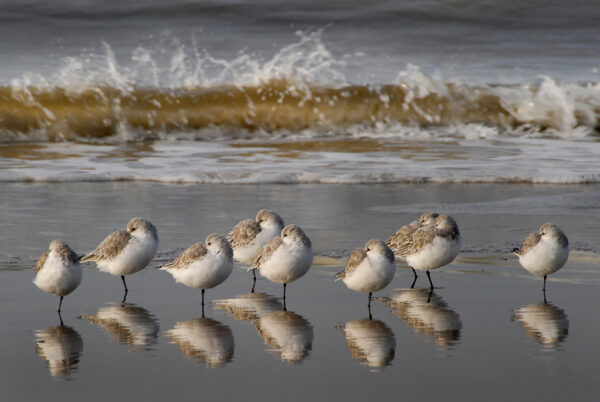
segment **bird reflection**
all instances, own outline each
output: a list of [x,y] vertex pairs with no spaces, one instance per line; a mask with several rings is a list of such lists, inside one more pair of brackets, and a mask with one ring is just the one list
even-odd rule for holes
[[541,302],[519,308],[514,314],[513,319],[520,322],[528,335],[536,341],[540,343],[545,347],[551,349],[555,349],[557,345],[564,341],[568,337],[569,322],[566,313],[561,309],[549,303]]
[[313,336],[313,328],[309,321],[294,312],[286,311],[285,306],[276,298],[265,293],[250,293],[230,299],[219,300],[214,302],[217,308],[227,311],[237,320],[246,320],[252,323],[263,340],[269,351],[278,354],[282,361],[292,364],[297,364],[303,361],[309,355],[312,348]]
[[350,321],[340,327],[345,336],[346,342],[352,358],[356,359],[363,365],[365,365],[374,370],[390,365],[395,355],[396,340],[393,331],[383,322],[375,319],[367,318],[358,320]]
[[207,367],[215,368],[223,366],[232,361],[234,353],[234,340],[231,328],[214,319],[204,318],[176,323],[174,327],[165,333],[180,349],[185,355],[194,360],[201,362],[206,362]]
[[395,291],[390,298],[380,298],[381,301],[390,306],[393,310],[394,314],[403,319],[414,332],[433,338],[438,346],[450,346],[456,344],[460,339],[460,333],[462,326],[459,315],[454,310],[450,309],[440,296],[430,289],[420,288],[422,289],[400,289]]
[[159,330],[158,321],[148,310],[130,303],[122,303],[122,304],[106,306],[99,309],[96,315],[83,315],[80,317],[103,327],[113,339],[116,342],[133,346],[132,350],[150,350],[152,345],[156,344]]
[[76,371],[80,356],[83,350],[83,342],[79,333],[71,327],[62,325],[58,326],[53,326],[46,329],[36,331],[36,352],[47,364],[51,376],[55,378],[67,378],[71,372]]
[[265,293],[250,293],[234,297],[236,298],[216,300],[213,302],[216,307],[217,308],[225,311],[232,315],[235,320],[246,320],[250,321],[258,319],[262,315],[277,311],[283,310],[283,304],[276,298]]

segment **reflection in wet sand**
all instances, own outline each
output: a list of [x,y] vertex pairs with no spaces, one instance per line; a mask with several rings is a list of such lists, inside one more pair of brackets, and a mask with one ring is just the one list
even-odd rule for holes
[[440,296],[428,289],[423,288],[421,289],[402,289],[396,290],[390,298],[380,298],[379,300],[390,306],[393,310],[393,313],[405,321],[412,330],[416,333],[422,334],[428,337],[432,337],[438,346],[450,346],[456,344],[460,339],[460,333],[462,326],[459,315],[454,310],[450,309]]
[[308,356],[312,348],[313,336],[313,329],[310,323],[303,317],[293,312],[287,311],[279,311],[261,317],[253,322],[259,334],[271,351],[279,354],[282,361],[292,364],[298,364]]
[[341,328],[345,336],[348,348],[352,358],[359,360],[360,364],[366,365],[373,369],[378,369],[390,365],[395,355],[396,340],[393,331],[383,322],[375,319],[366,318],[347,322]]
[[206,362],[207,367],[221,367],[232,361],[234,353],[234,340],[232,332],[230,328],[218,321],[208,318],[199,318],[199,319],[176,323],[174,327],[165,333],[180,349],[185,355],[192,359],[202,362]]
[[120,303],[122,304],[108,306],[100,308],[95,315],[84,315],[80,317],[101,326],[108,332],[115,342],[121,343],[133,346],[132,350],[149,350],[152,345],[156,344],[159,330],[158,321],[148,310],[130,303]]
[[545,348],[553,349],[568,337],[569,322],[566,313],[561,309],[549,303],[541,302],[522,307],[515,312],[514,319],[521,322],[527,334],[536,341],[542,344]]
[[283,310],[283,304],[276,297],[263,293],[251,293],[234,297],[236,298],[216,300],[213,303],[217,308],[225,311],[232,315],[235,320],[248,320],[250,321],[258,319],[262,315],[277,311]]
[[49,371],[52,376],[56,378],[67,377],[71,372],[76,371],[80,356],[83,350],[83,342],[79,333],[71,327],[62,326],[53,326],[46,329],[36,331],[36,352],[48,365]]
[[219,300],[214,302],[217,307],[228,312],[237,320],[249,320],[255,327],[270,351],[279,354],[282,361],[293,364],[299,363],[307,357],[312,349],[313,335],[313,328],[309,321],[294,312],[284,310],[282,303],[276,298],[265,293],[253,293],[243,295],[230,299]]

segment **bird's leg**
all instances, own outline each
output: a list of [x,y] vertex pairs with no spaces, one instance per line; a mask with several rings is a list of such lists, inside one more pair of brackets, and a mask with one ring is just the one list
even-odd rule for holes
[[545,294],[546,287],[546,283],[547,275],[544,275],[543,290]]
[[416,271],[412,266],[411,268],[414,275],[414,279],[412,283],[410,289],[414,288],[414,286],[417,280],[418,275],[417,275]]
[[283,286],[283,298],[285,301],[286,297],[286,287],[287,283],[284,283]]
[[63,296],[60,296],[59,306],[57,312],[58,310],[58,312],[60,316],[61,309],[63,298]]
[[202,305],[201,303],[202,307],[202,318],[204,318],[205,317],[204,306],[205,305],[204,300],[205,289],[202,289]]
[[427,275],[427,276],[429,280],[430,285],[430,289],[433,290],[434,288],[433,283],[432,283],[429,270],[426,271]]
[[430,291],[428,295],[427,303],[430,303],[431,297],[433,293],[433,288],[434,287],[430,288]]
[[128,291],[127,284],[126,286],[125,276],[123,275],[121,275],[121,277],[124,287],[125,291],[124,296],[122,302],[123,303],[125,303],[127,297]]
[[371,308],[371,304],[372,292],[369,292],[368,297],[368,305],[369,319],[372,320]]
[[60,326],[62,327],[64,326],[62,318],[61,313],[62,312],[58,311],[58,314],[60,322]]
[[256,278],[254,275],[252,289],[251,288],[251,293],[254,293],[255,291]]
[[256,272],[255,274],[256,269],[252,269],[253,279],[255,282],[256,280]]

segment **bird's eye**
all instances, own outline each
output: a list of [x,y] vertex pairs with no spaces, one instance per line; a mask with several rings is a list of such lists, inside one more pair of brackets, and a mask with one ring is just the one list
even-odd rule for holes
[[135,226],[134,228],[133,226],[131,229],[132,232],[136,230]]
[[368,248],[367,247],[367,251],[370,251],[372,249]]
[[209,242],[206,244],[210,246],[210,245],[213,243]]

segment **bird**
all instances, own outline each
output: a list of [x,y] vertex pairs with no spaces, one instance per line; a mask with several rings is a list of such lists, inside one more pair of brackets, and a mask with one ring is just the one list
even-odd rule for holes
[[336,274],[336,281],[341,280],[345,283],[348,288],[356,291],[369,293],[368,302],[369,310],[372,293],[380,290],[386,287],[392,280],[395,273],[395,258],[393,252],[383,241],[375,239],[370,239],[366,244],[364,248],[355,250],[349,257],[344,270]]
[[228,278],[232,272],[233,268],[233,251],[229,243],[225,237],[215,234],[211,234],[206,237],[205,243],[199,242],[192,245],[185,250],[173,261],[167,264],[163,265],[160,269],[168,272],[172,275],[176,282],[181,283],[189,287],[202,290],[202,306],[204,306],[204,296],[205,290],[216,287]]
[[35,267],[36,275],[33,281],[37,287],[46,292],[60,297],[58,311],[60,316],[63,297],[69,294],[77,288],[81,282],[82,278],[82,269],[79,256],[62,240],[54,240],[50,243],[48,251],[44,252],[39,259]]
[[[434,212],[425,212],[417,219],[408,224],[401,227],[391,236],[386,241],[386,243],[394,253],[396,257],[405,258],[401,255],[397,251],[404,243],[408,241],[413,234],[421,227],[430,225],[434,223],[439,214]],[[411,267],[414,277],[413,288],[417,278],[417,274],[414,268]]]
[[141,270],[147,266],[153,258],[157,250],[159,242],[156,227],[146,219],[139,217],[129,220],[126,231],[122,230],[111,233],[98,245],[96,249],[81,258],[81,262],[94,261],[100,270],[115,275],[120,275],[125,289],[123,303],[126,299],[128,291],[125,279],[125,275],[131,275]]
[[569,251],[569,246],[568,239],[564,232],[556,225],[551,223],[545,223],[540,228],[538,232],[533,232],[528,235],[520,248],[513,249],[513,253],[519,257],[520,264],[529,272],[544,278],[543,289],[545,294],[547,275],[551,274],[562,268],[568,259]]
[[[237,261],[247,264],[252,264],[258,254],[266,243],[273,238],[279,236],[284,227],[284,221],[278,214],[272,211],[263,209],[258,212],[255,219],[247,219],[240,222],[228,233],[227,239],[230,243],[233,250],[233,258]],[[254,280],[257,278],[254,270],[252,270]]]
[[451,217],[447,215],[440,215],[435,218],[433,223],[422,226],[415,231],[402,242],[395,245],[393,249],[395,254],[401,256],[413,270],[415,277],[411,288],[414,287],[417,277],[415,269],[426,271],[430,286],[430,290],[434,288],[429,271],[435,269],[440,268],[452,262],[459,252],[461,247],[461,238],[459,229],[455,220]]
[[286,288],[287,284],[296,280],[306,274],[312,264],[313,258],[312,244],[310,240],[299,226],[292,224],[285,227],[281,232],[281,236],[271,239],[261,250],[248,270],[253,269],[257,269],[261,275],[274,282],[283,284],[283,293],[284,307],[285,309]]

